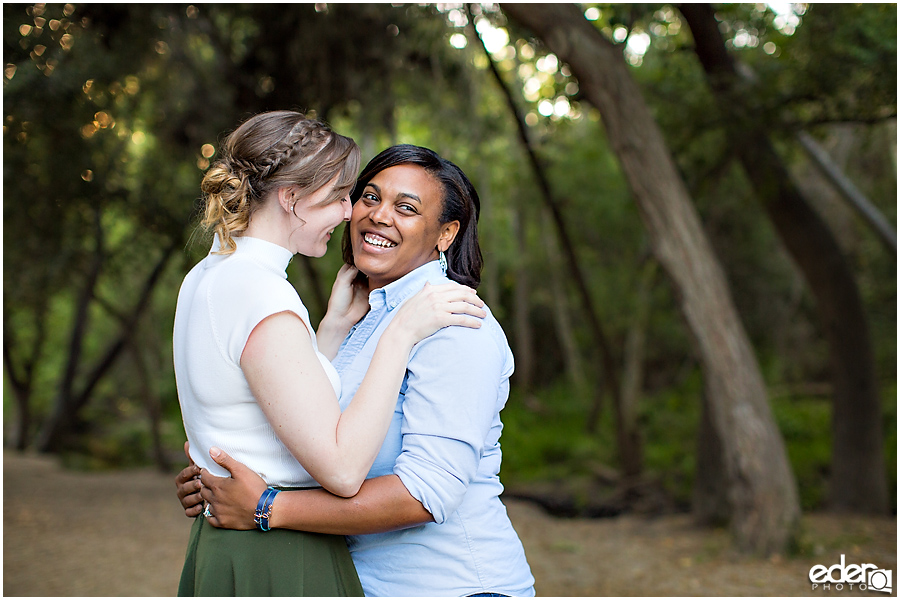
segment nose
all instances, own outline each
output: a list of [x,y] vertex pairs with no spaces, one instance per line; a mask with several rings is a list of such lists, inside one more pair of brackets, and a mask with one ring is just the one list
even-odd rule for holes
[[343,221],[349,221],[352,211],[352,204],[348,198],[343,199],[342,203],[344,211],[343,216]]
[[391,210],[386,202],[379,202],[372,210],[369,214],[369,218],[375,223],[382,224],[387,226],[391,225]]

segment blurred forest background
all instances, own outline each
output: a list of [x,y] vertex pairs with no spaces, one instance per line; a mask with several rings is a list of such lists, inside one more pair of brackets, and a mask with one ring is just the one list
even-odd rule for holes
[[[510,497],[531,498],[559,515],[606,516],[629,512],[692,511],[701,523],[730,523],[741,547],[768,552],[790,548],[799,512],[827,510],[896,515],[897,352],[896,175],[897,8],[895,4],[560,5],[264,4],[4,4],[4,280],[3,284],[4,448],[57,454],[73,469],[101,469],[155,465],[171,474],[183,467],[183,434],[172,367],[171,332],[178,286],[189,268],[207,252],[209,237],[196,229],[200,180],[228,131],[254,112],[276,109],[304,110],[359,141],[365,161],[395,142],[428,146],[462,166],[482,197],[480,237],[486,265],[480,293],[503,324],[518,362],[510,399],[504,413],[502,480]],[[287,272],[317,322],[341,258],[335,242],[321,261],[296,257]]]

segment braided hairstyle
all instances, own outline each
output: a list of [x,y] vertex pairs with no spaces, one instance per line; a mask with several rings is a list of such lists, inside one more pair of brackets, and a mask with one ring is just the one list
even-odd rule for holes
[[284,186],[295,186],[301,197],[311,195],[338,176],[334,192],[328,201],[336,201],[346,196],[353,187],[360,163],[360,149],[352,139],[335,133],[325,124],[294,111],[272,111],[258,114],[248,119],[227,137],[218,160],[206,173],[200,185],[205,204],[204,225],[214,230],[221,240],[220,254],[230,254],[237,248],[234,239],[247,229],[252,214],[272,191]]

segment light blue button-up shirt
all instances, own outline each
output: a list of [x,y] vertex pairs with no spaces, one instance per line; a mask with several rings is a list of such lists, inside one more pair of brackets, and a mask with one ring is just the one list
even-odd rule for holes
[[[534,596],[534,580],[521,543],[498,496],[503,489],[498,476],[501,462],[500,437],[502,426],[499,414],[507,400],[514,359],[498,321],[488,312],[481,328],[447,327],[414,346],[388,434],[368,477],[397,474],[411,494],[433,515],[435,522],[393,532],[346,537],[366,596],[464,596],[485,591],[515,596]],[[341,408],[346,408],[362,381],[379,339],[402,303],[425,285],[448,283],[437,261],[432,261],[381,289],[370,292],[370,311],[345,340],[334,362],[342,380]]]

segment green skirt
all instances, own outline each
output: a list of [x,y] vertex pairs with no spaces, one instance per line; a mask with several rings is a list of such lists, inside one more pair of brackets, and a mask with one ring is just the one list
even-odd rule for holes
[[240,531],[214,528],[202,516],[196,518],[192,529],[177,596],[364,596],[363,592],[345,540],[344,536],[320,534],[277,529],[264,532],[257,530]]

